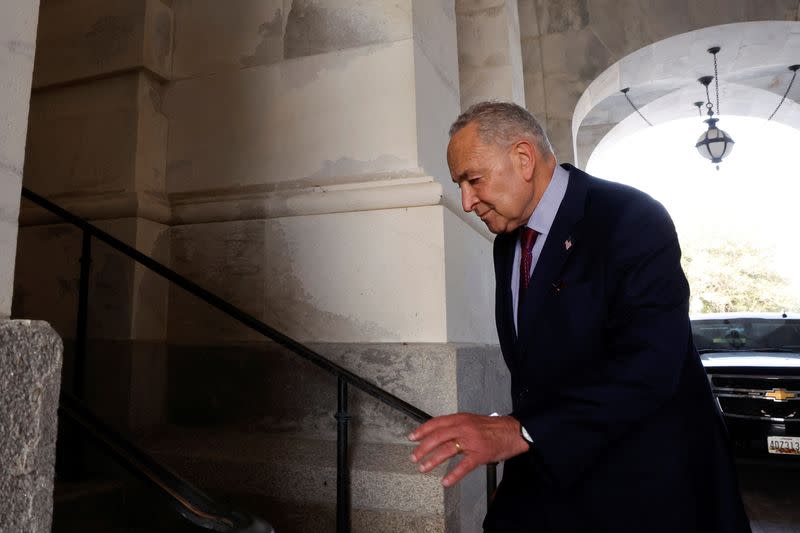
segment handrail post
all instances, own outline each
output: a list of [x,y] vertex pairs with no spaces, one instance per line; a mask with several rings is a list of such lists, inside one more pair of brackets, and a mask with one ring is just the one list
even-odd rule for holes
[[350,533],[350,477],[348,455],[348,424],[350,417],[348,413],[348,388],[346,380],[338,377],[338,409],[335,417],[337,421],[337,498],[336,527],[337,533]]
[[89,279],[91,268],[91,234],[84,229],[82,233],[82,250],[80,260],[80,274],[78,307],[76,333],[76,345],[74,361],[73,382],[73,394],[80,399],[84,399],[87,333],[88,311]]
[[487,493],[487,511],[493,500],[494,496],[497,486],[497,463],[488,463],[486,466],[487,483],[486,487]]

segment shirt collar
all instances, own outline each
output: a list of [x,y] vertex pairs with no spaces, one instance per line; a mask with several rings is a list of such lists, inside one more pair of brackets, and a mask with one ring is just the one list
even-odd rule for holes
[[560,166],[556,164],[552,178],[528,222],[527,226],[541,235],[547,235],[550,230],[566,191],[569,178],[569,172]]

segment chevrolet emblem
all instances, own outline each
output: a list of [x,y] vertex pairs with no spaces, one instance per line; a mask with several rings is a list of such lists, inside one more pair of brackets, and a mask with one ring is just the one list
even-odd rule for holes
[[774,389],[765,393],[765,397],[769,398],[777,402],[783,402],[788,400],[797,396],[795,393],[787,391],[784,389]]

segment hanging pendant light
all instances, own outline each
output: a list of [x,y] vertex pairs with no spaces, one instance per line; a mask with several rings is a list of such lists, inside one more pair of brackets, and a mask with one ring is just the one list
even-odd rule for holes
[[716,126],[718,119],[714,118],[709,118],[704,122],[708,123],[708,130],[702,134],[695,145],[699,153],[704,157],[714,163],[718,164],[731,152],[734,142],[732,138],[727,133]]
[[[717,164],[717,170],[719,170],[719,163],[730,154],[735,143],[729,134],[717,127],[718,118],[714,118],[714,106],[710,100],[709,86],[712,80],[715,81],[716,97],[716,114],[719,115],[719,98],[718,77],[716,55],[720,50],[720,47],[712,47],[707,50],[714,56],[714,76],[703,76],[697,80],[705,87],[707,97],[707,101],[706,105],[708,118],[704,122],[708,124],[708,129],[700,137],[695,145],[700,155],[709,160],[713,163]],[[700,109],[702,102],[696,102],[695,105]]]

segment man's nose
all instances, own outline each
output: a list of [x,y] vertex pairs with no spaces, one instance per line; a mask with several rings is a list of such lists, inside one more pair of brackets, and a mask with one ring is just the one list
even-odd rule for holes
[[478,201],[477,197],[474,193],[471,186],[467,183],[463,183],[461,187],[462,208],[466,212],[471,212],[474,208]]

